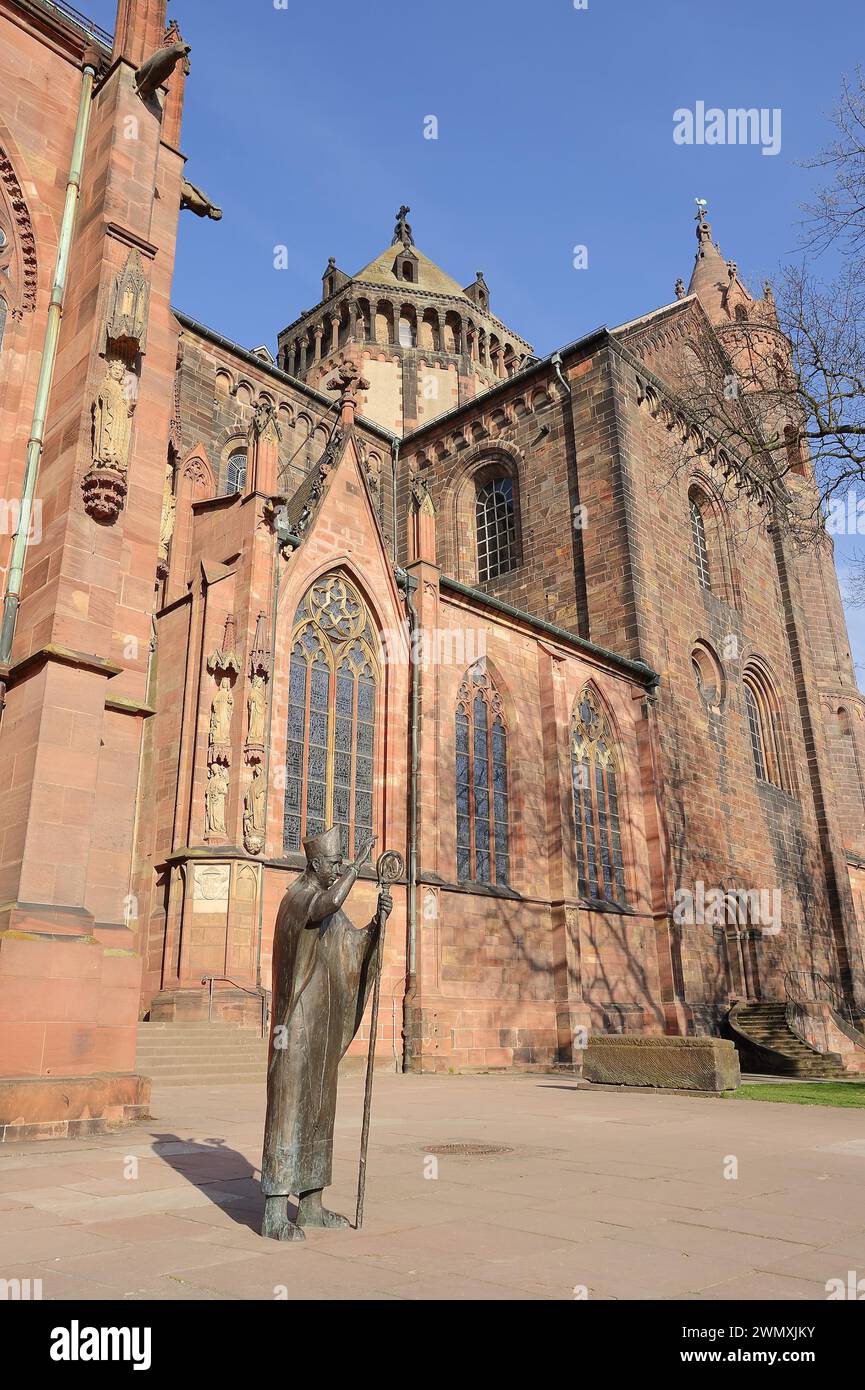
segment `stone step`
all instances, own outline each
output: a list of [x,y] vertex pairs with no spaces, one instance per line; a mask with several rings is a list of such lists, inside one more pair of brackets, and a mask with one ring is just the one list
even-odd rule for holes
[[782,1003],[749,1004],[736,1015],[736,1025],[746,1037],[755,1043],[776,1053],[778,1074],[816,1079],[846,1076],[844,1068],[836,1061],[813,1050],[793,1032],[786,1021],[786,1005]]
[[257,1029],[243,1029],[220,1022],[140,1023],[138,1027],[136,1065],[138,1070],[159,1085],[220,1084],[264,1084],[267,1068],[268,1042]]

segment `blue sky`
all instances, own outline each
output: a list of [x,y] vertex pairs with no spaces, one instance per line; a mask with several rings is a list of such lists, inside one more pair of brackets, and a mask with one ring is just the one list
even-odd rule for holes
[[[246,346],[275,343],[277,331],[321,297],[321,275],[330,254],[347,273],[358,270],[391,241],[395,209],[408,202],[417,245],[464,285],[483,269],[495,313],[545,353],[604,323],[611,327],[671,300],[676,276],[689,277],[694,255],[694,197],[707,198],[715,238],[754,290],[797,245],[800,209],[815,176],[797,165],[828,141],[842,73],[852,71],[862,30],[863,0],[727,0],[591,0],[579,11],[570,0],[442,0],[405,4],[392,0],[186,0],[169,6],[192,49],[183,137],[188,177],[225,210],[219,224],[182,216],[174,304]],[[673,112],[702,100],[709,107],[781,108],[781,150],[772,157],[756,146],[674,144]],[[861,685],[865,674],[865,612],[848,610]],[[76,0],[92,19],[113,30],[115,0]],[[836,541],[840,569],[857,542],[841,536]],[[287,246],[288,269],[274,270],[274,246]],[[424,118],[438,118],[438,140],[424,139]],[[587,247],[588,268],[572,268],[576,245]]]

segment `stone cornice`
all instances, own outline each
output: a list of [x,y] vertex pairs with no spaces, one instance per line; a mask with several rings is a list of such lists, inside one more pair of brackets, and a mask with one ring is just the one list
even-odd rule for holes
[[0,677],[8,686],[12,686],[29,677],[47,663],[53,662],[98,674],[110,679],[123,672],[124,668],[106,658],[101,658],[53,644],[48,644],[12,665],[0,666]]
[[155,715],[156,710],[148,704],[123,697],[108,696],[105,702],[105,709],[115,712],[133,716],[138,716],[146,718]]
[[[635,374],[638,393],[638,404],[648,403],[650,412],[656,418],[661,417],[669,428],[678,428],[705,439],[712,447],[708,462],[721,469],[727,477],[731,471],[736,475],[738,483],[751,495],[770,507],[774,498],[784,496],[786,489],[782,481],[768,473],[762,475],[746,460],[710,436],[699,422],[677,398],[674,390],[639,358],[612,335],[608,335],[608,341],[612,349]],[[656,399],[653,407],[652,396]]]

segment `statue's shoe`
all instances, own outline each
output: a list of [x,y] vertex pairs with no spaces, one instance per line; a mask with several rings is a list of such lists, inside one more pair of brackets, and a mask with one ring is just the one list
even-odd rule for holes
[[298,1225],[312,1227],[334,1229],[341,1229],[350,1227],[350,1220],[345,1216],[322,1207],[309,1215],[298,1212]]
[[261,1230],[262,1237],[279,1240],[294,1241],[305,1239],[303,1231],[288,1219],[283,1201],[281,1211],[278,1206],[274,1210],[268,1200],[265,1207]]
[[277,1237],[279,1240],[292,1241],[304,1241],[305,1237],[304,1232],[295,1224],[287,1221],[280,1231]]

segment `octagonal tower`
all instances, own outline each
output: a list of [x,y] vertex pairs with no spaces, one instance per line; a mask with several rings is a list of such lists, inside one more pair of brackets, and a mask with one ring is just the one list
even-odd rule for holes
[[364,415],[401,436],[516,373],[532,355],[532,346],[490,313],[488,288],[480,270],[471,284],[463,288],[416,247],[405,207],[399,211],[392,244],[355,275],[345,274],[331,257],[322,277],[322,299],[314,309],[305,312],[278,335],[278,363],[283,369],[322,391],[336,361],[345,358],[355,361],[370,384],[361,408]]

